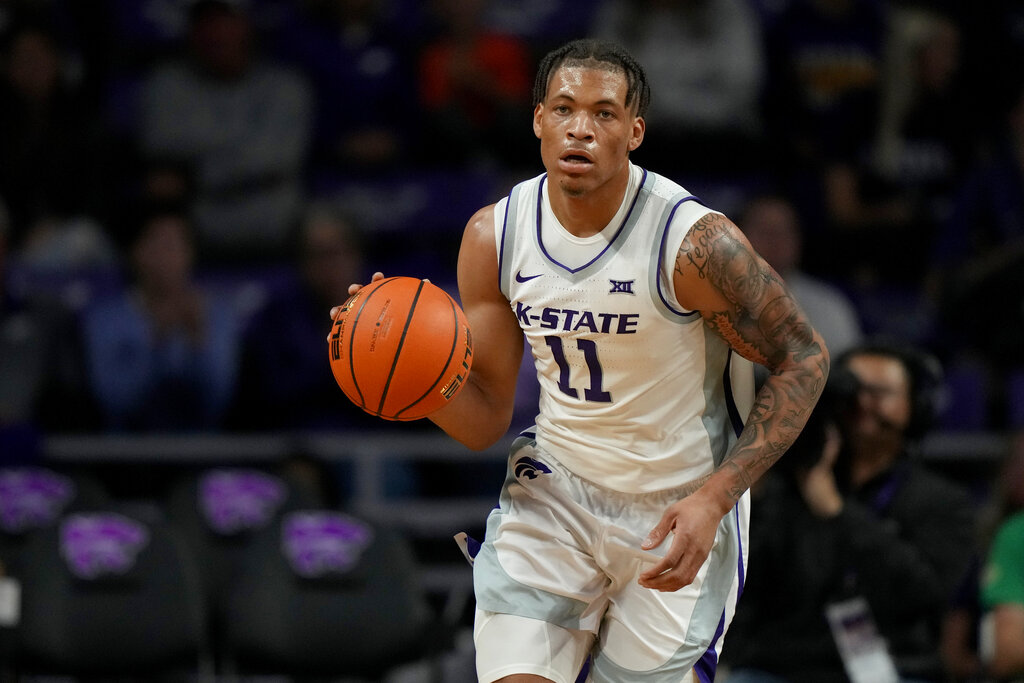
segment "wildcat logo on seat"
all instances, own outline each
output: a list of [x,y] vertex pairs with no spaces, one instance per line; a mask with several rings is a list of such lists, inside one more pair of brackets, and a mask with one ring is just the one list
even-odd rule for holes
[[515,461],[514,471],[516,478],[521,478],[536,479],[539,474],[549,474],[553,471],[545,464],[528,456],[524,456]]
[[268,524],[287,497],[286,486],[279,478],[257,470],[225,468],[212,470],[203,474],[199,482],[198,495],[200,508],[211,529],[220,535],[231,535],[264,527]]
[[48,469],[40,467],[16,467],[0,469],[0,530],[12,534],[20,534],[32,529],[47,526],[57,520],[69,503],[75,496],[75,487],[71,479]]
[[356,566],[374,538],[373,530],[369,525],[356,518],[337,512],[318,510],[289,512],[283,519],[281,530],[281,548],[292,569],[298,576],[306,578],[320,578],[332,575],[343,575]]
[[62,522],[60,530],[60,545],[61,553],[69,569],[77,578],[90,580],[110,576],[126,575],[134,566],[138,555],[148,544],[150,537],[149,529],[141,522],[113,512],[101,513],[82,513],[71,515]]

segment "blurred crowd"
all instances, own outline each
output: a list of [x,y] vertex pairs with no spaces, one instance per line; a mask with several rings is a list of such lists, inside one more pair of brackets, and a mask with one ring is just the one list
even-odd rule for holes
[[835,352],[878,332],[928,348],[945,363],[951,387],[945,427],[968,430],[1016,428],[1024,421],[1024,375],[1018,354],[1024,342],[1024,80],[1014,67],[1024,54],[1024,3],[1002,0],[969,7],[940,0],[581,0],[574,2],[415,0],[8,0],[0,3],[0,272],[3,284],[0,425],[12,440],[29,438],[11,427],[30,424],[46,430],[273,429],[367,426],[338,396],[317,357],[325,310],[345,298],[345,286],[378,269],[452,283],[458,240],[467,216],[540,168],[530,125],[532,73],[539,55],[567,38],[588,34],[622,41],[647,67],[654,94],[645,141],[634,161],[671,177],[737,222],[790,283]]
[[[385,424],[354,409],[334,383],[326,361],[327,312],[374,271],[431,278],[454,294],[454,264],[462,229],[474,210],[505,195],[514,182],[543,171],[531,126],[533,69],[546,50],[586,34],[621,42],[646,66],[653,93],[645,139],[633,162],[671,178],[736,221],[754,246],[787,281],[836,356],[870,338],[884,337],[929,354],[943,369],[934,402],[934,429],[1005,434],[1024,429],[1024,44],[1024,0],[881,0],[38,0],[0,0],[0,465],[37,463],[45,435],[63,433],[176,433],[387,429],[416,432],[430,424]],[[949,671],[972,677],[978,614],[977,567],[965,580],[964,603],[945,623]],[[827,516],[794,493],[806,493],[806,471],[765,508],[801,518],[813,537]],[[537,404],[527,372],[516,419],[530,420]],[[804,538],[810,569],[820,569],[820,553]],[[870,517],[874,498],[857,502]],[[764,604],[776,616],[791,606]],[[1006,481],[995,480],[992,505]],[[849,528],[866,535],[863,519]]]

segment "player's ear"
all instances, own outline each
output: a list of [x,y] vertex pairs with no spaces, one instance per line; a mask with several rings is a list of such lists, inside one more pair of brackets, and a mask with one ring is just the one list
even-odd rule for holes
[[541,122],[543,110],[543,103],[538,103],[535,108],[533,118],[533,129],[534,133],[537,138],[541,138]]
[[643,140],[645,131],[645,120],[641,117],[635,117],[633,124],[632,134],[629,141],[629,150],[633,151],[639,147]]

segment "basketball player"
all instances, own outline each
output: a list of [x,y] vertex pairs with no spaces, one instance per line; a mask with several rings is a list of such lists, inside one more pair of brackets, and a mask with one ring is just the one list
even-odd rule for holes
[[[536,425],[513,442],[507,479],[474,563],[477,664],[479,681],[572,683],[589,658],[590,681],[712,681],[723,634],[732,616],[746,564],[747,489],[786,450],[801,429],[825,382],[830,360],[825,345],[776,274],[752,249],[736,226],[671,181],[632,164],[629,156],[643,141],[649,89],[642,66],[618,46],[588,40],[569,43],[545,56],[537,73],[533,122],[546,172],[515,187],[508,197],[475,213],[466,226],[458,262],[459,293],[474,336],[474,364],[466,388],[430,419],[467,447],[484,449],[502,437],[510,425],[524,334],[531,346],[542,391]],[[772,371],[754,401],[751,361]]]

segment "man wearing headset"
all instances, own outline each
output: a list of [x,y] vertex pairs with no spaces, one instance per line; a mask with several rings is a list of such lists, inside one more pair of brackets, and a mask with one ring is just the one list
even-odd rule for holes
[[[943,612],[967,568],[974,539],[974,506],[966,492],[928,469],[915,454],[935,419],[942,388],[941,368],[935,358],[921,351],[886,342],[871,342],[849,350],[834,363],[830,384],[803,434],[784,457],[773,480],[766,481],[755,501],[758,512],[751,521],[751,549],[760,559],[750,567],[746,588],[739,604],[732,639],[722,658],[734,670],[729,683],[919,682],[943,680],[938,652],[938,632]],[[757,638],[757,634],[772,633],[773,638]]]

